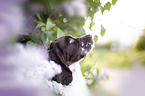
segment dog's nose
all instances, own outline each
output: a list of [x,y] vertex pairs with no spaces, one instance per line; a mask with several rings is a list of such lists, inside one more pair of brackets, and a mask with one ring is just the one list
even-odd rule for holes
[[88,34],[89,35],[85,35],[87,36],[85,37],[92,38],[92,35]]

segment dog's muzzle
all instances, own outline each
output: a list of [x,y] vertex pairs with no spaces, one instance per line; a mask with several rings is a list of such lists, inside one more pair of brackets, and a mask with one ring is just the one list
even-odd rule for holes
[[90,51],[92,49],[93,43],[93,39],[91,35],[86,35],[78,38],[81,43],[82,50],[86,53]]

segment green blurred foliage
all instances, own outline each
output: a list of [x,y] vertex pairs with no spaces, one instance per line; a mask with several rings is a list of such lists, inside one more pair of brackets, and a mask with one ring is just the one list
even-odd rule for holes
[[96,44],[95,48],[93,49],[99,49],[104,50],[105,49],[110,50],[112,44],[115,43],[119,43],[116,41],[111,41],[107,42],[103,44]]
[[138,52],[138,58],[139,62],[145,66],[145,51],[141,51],[143,52]]
[[[88,87],[92,89],[99,83],[97,82],[100,82],[102,80],[108,80],[109,78],[110,77],[106,74],[105,73],[103,77],[101,73],[100,75],[100,70],[97,65],[98,59],[99,59],[96,55],[94,58],[94,52],[91,52],[85,59],[81,61],[81,68],[83,75],[85,78],[87,82]],[[91,62],[93,63],[90,63]]]
[[145,51],[145,30],[144,28],[144,33],[143,34],[136,43],[135,46],[135,50],[140,51]]
[[[87,85],[90,87],[91,87],[95,86],[97,82],[96,75],[98,75],[99,71],[99,68],[98,71],[96,67],[95,66],[95,65],[97,61],[97,59],[93,62],[91,61],[93,60],[90,60],[92,63],[88,63],[86,64],[85,60],[81,61],[81,68],[83,75],[87,81]],[[92,58],[92,54],[89,54],[89,57]],[[95,74],[93,73],[96,72]],[[97,71],[95,71],[96,69]]]
[[29,36],[31,38],[30,41],[27,42],[27,44],[33,45],[33,43],[41,44],[45,49],[47,49],[51,41],[55,40],[55,39],[64,35],[66,34],[58,27],[56,25],[53,21],[48,18],[46,23],[42,21],[41,16],[40,18],[39,14],[37,14],[37,17],[40,19],[35,22],[37,22],[36,26],[36,30],[38,31],[36,31]]
[[136,59],[136,54],[131,52],[123,52],[115,51],[103,50],[101,51],[94,51],[94,56],[95,56],[99,57],[99,61],[97,65],[98,67],[113,68],[118,68],[116,69],[120,68],[118,69],[123,68],[131,68],[132,64],[136,61],[135,57]]
[[137,63],[144,65],[145,67],[145,51],[140,52],[134,51],[119,51],[103,50],[95,49],[95,51],[94,49],[92,53],[92,57],[91,59],[88,55],[84,60],[85,62],[84,66],[86,66],[90,65],[90,62],[95,61],[97,57],[97,62],[93,65],[96,65],[92,67],[101,68],[99,67],[103,68],[107,68],[122,69],[128,69],[132,68],[134,64],[139,64]]
[[104,35],[106,31],[104,27],[103,26],[102,24],[101,26],[101,31],[100,35],[103,36],[104,36]]
[[[61,37],[63,35],[70,35],[78,37],[86,34],[83,28],[84,24],[86,20],[84,17],[76,16],[71,16],[73,17],[68,16],[68,15],[62,7],[59,7],[65,2],[70,2],[73,0],[40,0],[32,0],[28,1],[28,6],[31,5],[36,4],[41,6],[40,11],[38,11],[34,12],[36,17],[36,32],[32,32],[34,33],[33,36],[35,33],[39,33],[39,35],[43,35],[38,39],[41,40],[41,44],[44,46],[47,46],[49,42],[46,42],[46,39],[49,35],[49,37],[47,41],[54,40],[54,38],[57,38],[60,33]],[[87,10],[86,18],[91,18],[90,29],[91,30],[92,30],[92,26],[94,26],[93,17],[94,19],[94,14],[100,10],[102,13],[103,14],[105,10],[110,10],[111,6],[115,4],[116,0],[112,0],[112,3],[108,1],[104,6],[102,4],[100,0],[83,0],[85,1],[85,5]],[[101,26],[101,31],[100,35],[102,36],[105,34],[105,30],[102,24]],[[39,37],[38,34],[36,35]],[[41,33],[38,32],[41,31]],[[56,33],[59,32],[58,34]],[[44,38],[41,38],[42,37]],[[34,43],[34,40],[33,41]]]

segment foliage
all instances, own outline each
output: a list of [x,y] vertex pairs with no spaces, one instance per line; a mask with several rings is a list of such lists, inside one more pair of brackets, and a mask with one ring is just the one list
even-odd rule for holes
[[98,36],[96,34],[94,37],[95,44],[97,42],[98,38]]
[[[91,30],[91,29],[94,24],[93,20],[94,14],[100,10],[102,13],[103,14],[105,10],[108,10],[109,11],[111,7],[111,5],[116,5],[114,4],[118,1],[116,0],[112,0],[112,3],[108,1],[104,6],[102,4],[100,0],[86,0],[86,4],[88,12],[87,17],[90,17],[91,19],[90,28],[89,26],[90,30]],[[105,30],[102,24],[101,27],[101,35],[103,36],[105,32]]]
[[136,50],[141,51],[145,51],[145,34],[143,34],[139,39],[136,44],[135,47]]
[[[53,40],[54,40],[54,38],[60,37],[55,35],[72,35],[77,37],[80,36],[85,35],[85,32],[83,28],[84,24],[86,20],[83,16],[79,16],[75,15],[73,16],[69,16],[63,7],[62,7],[64,3],[69,2],[69,3],[73,1],[74,0],[59,0],[59,3],[58,0],[30,0],[26,6],[26,7],[30,8],[34,6],[35,7],[37,7],[33,11],[35,15],[35,19],[37,24],[36,23],[36,28],[34,34],[38,33],[39,33],[39,35],[37,34],[38,38],[40,34],[41,35],[39,39],[42,41],[39,43],[46,47],[52,39]],[[108,1],[104,6],[102,4],[100,0],[83,0],[85,1],[84,3],[87,10],[86,18],[87,17],[91,18],[90,29],[91,29],[94,24],[93,20],[94,14],[100,10],[102,13],[103,14],[105,10],[107,10],[109,11],[111,7],[112,4],[113,6],[116,2],[116,0],[112,0],[112,3]],[[100,35],[102,36],[105,34],[105,30],[102,24],[101,26],[101,31]],[[33,42],[35,42],[36,39],[34,38]],[[41,32],[41,33],[39,32],[40,30]],[[39,7],[40,5],[40,9]],[[31,8],[30,10],[32,10]],[[32,36],[34,37],[36,36]],[[46,42],[47,40],[48,42]],[[60,33],[57,33],[58,32]]]
[[101,25],[101,34],[100,32],[101,36],[104,36],[105,32],[105,28]]
[[138,52],[138,58],[137,58],[139,62],[145,66],[145,51],[141,51],[143,52]]
[[139,57],[137,57],[140,63],[144,65],[145,65],[145,29],[143,29],[143,34],[142,35],[136,43],[135,42],[134,49],[137,50],[138,56]]
[[115,43],[119,43],[116,41],[109,41],[109,42],[102,44],[96,44],[95,49],[106,49],[110,50],[112,44]]
[[[81,68],[83,75],[85,78],[87,82],[88,87],[92,88],[95,87],[95,86],[100,80],[109,79],[109,76],[106,74],[100,74],[100,70],[96,65],[98,60],[98,56],[97,58],[93,58],[94,55],[92,54],[95,52],[90,53],[87,57],[88,58],[90,59],[85,59],[82,61],[81,62]],[[93,61],[95,62],[92,62]],[[91,62],[93,63],[90,63]]]
[[38,18],[39,16],[39,20],[37,21],[35,22],[37,22],[36,29],[40,29],[38,30],[33,34],[31,34],[31,40],[35,43],[37,43],[43,45],[45,49],[46,48],[47,49],[49,45],[49,43],[57,38],[62,36],[66,34],[59,28],[58,28],[54,22],[48,18],[46,23],[42,21],[42,20],[39,15],[38,13],[37,16]]
[[85,67],[86,66],[90,65],[91,64],[89,63],[97,59],[97,62],[93,65],[96,65],[92,67],[99,68],[109,68],[122,69],[126,69],[131,68],[134,64],[138,64],[139,63],[145,66],[145,51],[140,52],[134,51],[120,51],[122,52],[118,51],[102,50],[95,49],[96,50],[93,50],[92,54],[92,58],[91,58],[88,56],[84,59],[85,63],[83,63]]
[[135,60],[136,54],[131,53],[133,54],[130,53],[132,52],[126,52],[112,51],[103,50],[101,51],[94,51],[94,56],[100,57],[99,58],[99,60],[97,64],[100,68],[101,65],[101,67],[114,68],[130,68]]

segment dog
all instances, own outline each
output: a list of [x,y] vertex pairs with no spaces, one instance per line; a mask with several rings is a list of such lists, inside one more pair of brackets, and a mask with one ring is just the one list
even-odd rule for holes
[[13,48],[17,50],[16,54],[13,54],[13,59],[11,58],[13,60],[4,60],[6,61],[13,62],[14,66],[16,66],[15,72],[17,76],[19,81],[23,83],[25,82],[31,84],[33,83],[47,87],[52,90],[59,94],[62,94],[62,96],[90,96],[87,88],[85,80],[82,74],[79,62],[84,58],[86,57],[88,53],[92,50],[94,43],[91,35],[87,35],[80,37],[74,37],[70,35],[66,35],[68,36],[63,36],[55,40],[50,44],[48,52],[47,50],[46,50],[42,52],[42,48],[33,48],[26,47],[20,44],[18,44],[18,48]]
[[[93,40],[91,35],[87,35],[80,37],[74,37],[70,35],[66,36],[64,36],[57,39],[50,44],[48,55],[49,55],[49,61],[53,61],[57,64],[61,66],[62,73],[55,75],[52,79],[52,81],[48,81],[48,86],[52,87],[49,89],[51,89],[64,96],[89,96],[89,92],[87,92],[88,90],[86,86],[86,83],[84,78],[82,75],[79,63],[82,59],[86,57],[88,53],[92,50],[93,46]],[[55,85],[55,89],[54,87]]]

